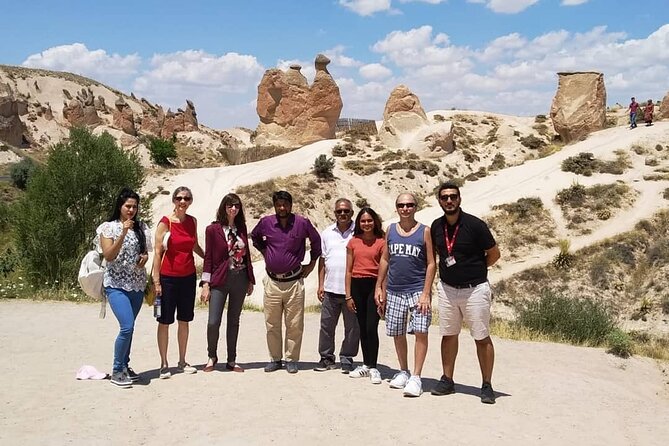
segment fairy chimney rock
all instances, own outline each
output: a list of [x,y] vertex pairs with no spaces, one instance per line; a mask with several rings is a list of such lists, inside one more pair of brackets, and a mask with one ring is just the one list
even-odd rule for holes
[[343,106],[338,86],[327,70],[328,58],[319,54],[315,60],[316,75],[311,87],[301,71],[301,65],[292,64],[287,72],[275,68],[266,71],[258,87],[257,111],[260,121],[257,131],[256,144],[261,145],[301,146],[314,142],[335,137],[335,127]]
[[560,136],[563,142],[567,143],[583,139],[590,133],[604,128],[606,120],[606,92],[603,74],[598,72],[564,72],[558,74],[558,88],[551,107],[550,114],[555,130]]
[[658,109],[660,119],[669,119],[669,92],[667,92],[667,93],[662,100],[660,104],[659,111]]
[[129,135],[136,136],[137,132],[135,124],[133,111],[123,98],[118,98],[115,102],[115,107],[112,113],[112,127],[120,130]]
[[391,93],[385,105],[383,123],[379,132],[379,137],[386,146],[393,148],[400,148],[405,144],[404,136],[412,134],[429,123],[427,117],[418,97],[405,85],[398,85]]
[[9,85],[5,84],[0,84],[0,141],[16,146],[20,146],[22,142],[24,127],[19,117],[19,101],[17,101]]

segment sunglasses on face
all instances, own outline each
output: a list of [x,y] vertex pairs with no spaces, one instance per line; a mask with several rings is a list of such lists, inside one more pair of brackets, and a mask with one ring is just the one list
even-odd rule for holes
[[188,202],[192,201],[192,197],[188,196],[176,196],[174,200],[177,201],[183,201]]
[[439,196],[439,199],[442,201],[447,201],[450,199],[451,201],[455,201],[459,198],[459,194],[443,194]]
[[334,212],[338,215],[343,215],[350,214],[352,211],[349,209],[339,209]]
[[239,203],[235,203],[231,204],[226,204],[226,208],[235,208],[239,209],[241,208],[241,204]]
[[410,209],[415,207],[416,205],[416,203],[397,203],[396,206],[398,209],[401,208],[408,208]]

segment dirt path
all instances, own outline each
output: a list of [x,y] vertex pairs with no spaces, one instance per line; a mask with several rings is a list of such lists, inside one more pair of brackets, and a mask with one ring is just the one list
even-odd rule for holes
[[[267,374],[261,370],[267,358],[263,314],[243,313],[237,359],[248,370],[242,374],[223,372],[176,375],[168,380],[157,380],[158,357],[155,342],[155,325],[146,306],[141,310],[135,332],[131,365],[145,378],[131,389],[117,389],[107,381],[75,381],[75,371],[86,363],[108,372],[118,325],[111,312],[106,320],[97,320],[97,305],[80,304],[0,300],[0,356],[7,359],[0,409],[0,445],[64,444],[83,445],[154,444],[171,445],[212,443],[253,445],[352,444],[484,444],[505,445],[532,444],[556,445],[573,444],[604,445],[656,444],[669,437],[667,377],[653,360],[638,358],[622,360],[597,349],[496,339],[497,359],[494,384],[499,396],[496,406],[481,405],[478,396],[480,380],[473,344],[468,334],[462,336],[456,379],[456,394],[437,398],[427,393],[416,399],[407,399],[384,383],[375,387],[366,380],[354,380],[336,371],[321,373],[311,371],[317,358],[318,314],[307,314],[300,372],[292,376],[283,371]],[[206,313],[198,309],[192,326],[188,360],[199,369],[206,358],[205,338]],[[424,388],[430,390],[441,374],[437,330],[432,330],[428,356],[423,375]],[[396,362],[392,345],[382,332],[380,358],[384,378],[391,377]],[[177,361],[174,327],[170,339],[170,359]],[[223,357],[224,341],[219,344]]]

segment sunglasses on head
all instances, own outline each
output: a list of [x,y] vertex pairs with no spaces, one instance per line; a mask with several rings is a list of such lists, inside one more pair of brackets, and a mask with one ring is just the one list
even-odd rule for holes
[[339,210],[335,210],[335,213],[339,215],[351,214],[349,213],[353,212],[349,209],[337,209]]
[[443,201],[448,201],[449,199],[453,201],[455,201],[459,198],[459,194],[443,194],[439,196],[439,199]]
[[398,208],[414,208],[416,205],[416,203],[397,203],[396,206]]
[[241,208],[241,204],[239,203],[234,203],[230,204],[226,204],[226,208],[235,208],[239,209]]
[[191,196],[177,196],[173,199],[176,201],[182,201],[189,202],[193,199],[192,198]]

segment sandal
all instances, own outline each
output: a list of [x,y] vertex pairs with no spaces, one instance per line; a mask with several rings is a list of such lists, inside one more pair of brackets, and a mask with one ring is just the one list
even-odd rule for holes
[[228,371],[239,372],[244,372],[244,369],[236,363],[226,363],[225,367]]
[[209,358],[209,361],[213,362],[212,363],[210,366],[208,361],[207,365],[203,368],[203,372],[211,372],[215,370],[215,367],[218,361],[218,358],[214,357],[215,358]]

